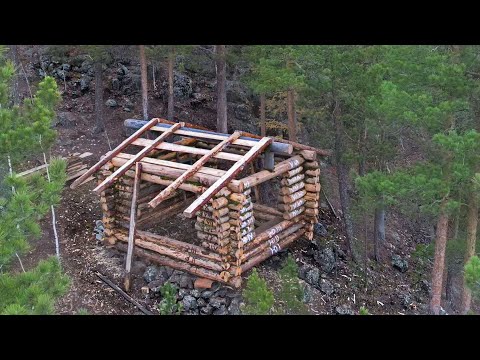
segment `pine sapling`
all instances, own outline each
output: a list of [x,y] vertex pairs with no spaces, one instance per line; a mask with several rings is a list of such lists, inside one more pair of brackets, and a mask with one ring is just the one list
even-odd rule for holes
[[273,309],[274,303],[274,297],[272,292],[268,288],[265,280],[260,277],[256,269],[253,269],[252,274],[248,277],[246,287],[243,293],[243,297],[245,301],[245,305],[242,310],[243,313],[249,315],[267,315],[271,313]]
[[160,290],[163,297],[161,301],[158,305],[158,309],[161,315],[179,315],[183,309],[182,303],[177,303],[176,294],[177,296],[177,287],[168,282],[162,286]]
[[308,312],[306,306],[302,300],[304,296],[304,290],[298,279],[298,266],[293,257],[289,254],[280,272],[281,286],[279,294],[279,299],[282,303],[284,310],[287,314],[304,314]]

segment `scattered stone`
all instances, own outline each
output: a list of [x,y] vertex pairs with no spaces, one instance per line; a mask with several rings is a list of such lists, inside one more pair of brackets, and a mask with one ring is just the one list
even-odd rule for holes
[[105,105],[113,108],[118,106],[117,102],[113,99],[108,99],[105,104]]
[[201,278],[197,278],[194,283],[194,288],[197,289],[209,289],[212,287],[213,281],[209,279]]
[[408,269],[408,264],[407,260],[403,259],[398,255],[394,254],[393,256],[392,254],[392,266],[397,269],[401,272],[403,273],[407,271]]
[[213,295],[213,291],[212,291],[207,290],[202,292],[201,297],[204,299],[210,299]]
[[209,304],[213,307],[217,309],[221,307],[221,306],[225,306],[227,302],[226,300],[227,299],[217,296],[210,298]]
[[166,279],[156,279],[154,280],[148,284],[149,289],[153,292],[156,293],[160,293],[162,286],[166,283]]
[[212,314],[213,310],[213,307],[211,305],[207,304],[207,305],[201,308],[200,310],[200,314],[203,315],[208,315]]
[[207,303],[204,299],[200,298],[199,299],[198,297],[197,302],[198,307],[203,307],[207,305]]
[[308,303],[310,302],[312,297],[312,293],[310,285],[308,283],[304,283],[303,286],[303,295],[302,299],[303,303]]
[[65,128],[73,128],[76,124],[76,117],[74,113],[70,112],[58,112],[57,115],[56,121],[53,126],[61,126]]
[[241,299],[240,297],[236,297],[234,298],[233,298],[229,307],[228,308],[228,313],[231,315],[241,315],[240,305],[241,301]]
[[160,266],[159,269],[162,273],[165,273],[167,277],[169,277],[174,273],[174,269],[170,267],[166,266]]
[[335,292],[334,286],[333,286],[331,282],[325,279],[321,279],[319,283],[320,289],[322,292],[328,296],[329,296]]
[[185,311],[194,310],[198,308],[197,300],[193,296],[189,295],[185,295],[183,298],[182,303],[183,303],[183,307]]
[[228,311],[225,305],[221,305],[219,308],[213,311],[213,315],[227,315],[228,313]]
[[323,249],[318,251],[314,253],[314,259],[320,266],[320,267],[324,272],[329,273],[333,271],[335,267],[336,262],[335,259],[335,255],[332,249],[333,248],[325,248]]
[[318,222],[314,226],[314,234],[321,237],[326,237],[328,234],[328,232],[324,225]]
[[335,307],[336,314],[341,315],[354,315],[354,311],[350,308],[350,305],[343,305]]
[[158,269],[156,266],[152,265],[147,267],[145,272],[143,275],[144,280],[148,283],[152,282],[156,277],[158,273]]
[[308,271],[305,275],[305,281],[311,285],[316,286],[318,283],[320,276],[320,272],[318,268],[313,268],[309,270]]
[[90,86],[91,78],[89,77],[82,77],[80,80],[80,89],[82,93],[88,91]]
[[188,295],[188,290],[186,289],[181,289],[178,292],[178,296],[176,297],[180,300],[184,298],[184,297]]
[[197,298],[199,298],[201,296],[201,292],[199,290],[195,289],[193,290],[192,291],[191,289],[190,294],[193,296]]
[[190,275],[186,274],[185,274],[180,277],[179,286],[182,288],[193,289],[193,281]]
[[251,119],[252,115],[252,111],[248,105],[244,104],[240,104],[235,107],[234,112],[236,118],[243,121],[247,121]]
[[111,83],[112,89],[112,90],[117,91],[121,90],[120,89],[120,84],[121,86],[119,79],[115,78],[113,79],[112,80],[112,85]]

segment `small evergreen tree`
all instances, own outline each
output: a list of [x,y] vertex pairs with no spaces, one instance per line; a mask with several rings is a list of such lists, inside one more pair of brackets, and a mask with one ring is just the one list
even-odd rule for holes
[[480,258],[477,256],[473,256],[465,265],[464,269],[465,273],[465,280],[467,285],[471,290],[473,295],[480,298]]
[[161,287],[161,293],[163,298],[158,305],[158,309],[161,315],[179,315],[183,309],[182,303],[177,303],[176,297],[177,293],[177,289],[176,286],[168,282]]
[[367,308],[363,306],[361,306],[359,310],[359,315],[370,315],[370,314]]
[[280,272],[281,286],[279,294],[279,299],[282,303],[284,312],[288,314],[304,314],[308,312],[306,306],[303,302],[304,290],[298,279],[298,267],[293,257],[289,254]]
[[268,288],[265,280],[260,277],[256,269],[253,269],[252,274],[248,278],[246,287],[243,293],[243,296],[245,300],[245,305],[243,309],[243,313],[249,315],[267,315],[271,313],[274,305],[274,297],[272,292]]

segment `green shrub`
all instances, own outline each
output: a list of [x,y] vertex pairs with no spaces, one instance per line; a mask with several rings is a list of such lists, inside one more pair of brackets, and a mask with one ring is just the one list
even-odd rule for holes
[[273,309],[274,303],[274,297],[272,292],[268,288],[265,280],[261,278],[258,274],[256,269],[253,269],[252,274],[248,277],[246,287],[243,293],[243,297],[245,301],[245,305],[242,310],[243,313],[249,315],[267,315],[271,313]]
[[369,311],[366,307],[362,306],[361,306],[359,310],[359,315],[370,315]]
[[167,281],[161,288],[162,300],[158,305],[158,309],[161,315],[176,315],[180,314],[183,309],[182,303],[177,303],[176,294],[177,296],[177,287]]
[[304,296],[304,290],[298,279],[298,267],[293,257],[289,254],[280,272],[281,286],[278,297],[282,304],[283,311],[288,314],[303,314],[308,313],[307,307],[302,300]]
[[465,279],[467,286],[471,289],[472,293],[475,297],[480,297],[480,258],[477,256],[473,256],[465,265],[464,269],[465,275]]

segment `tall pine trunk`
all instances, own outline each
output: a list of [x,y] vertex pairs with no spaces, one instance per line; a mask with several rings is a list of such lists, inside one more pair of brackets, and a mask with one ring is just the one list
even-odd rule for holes
[[93,131],[95,133],[99,133],[104,131],[105,127],[103,113],[103,76],[102,61],[96,61],[94,65],[95,75],[95,127]]
[[148,120],[148,93],[147,70],[147,64],[145,52],[145,46],[143,45],[139,45],[139,52],[141,72],[141,76],[142,98],[142,102],[143,116],[144,120]]
[[260,124],[261,136],[264,137],[266,136],[266,109],[265,98],[265,94],[261,93],[263,94],[260,94]]
[[288,124],[288,128],[289,140],[292,141],[297,142],[296,120],[295,105],[295,94],[293,89],[289,89],[287,92],[287,104]]
[[175,55],[175,51],[173,48],[168,56],[168,103],[167,118],[172,121],[174,120],[174,71]]
[[353,224],[350,212],[350,200],[348,194],[348,168],[343,158],[344,151],[343,128],[343,124],[340,115],[340,111],[338,103],[336,103],[332,114],[335,130],[335,155],[337,166],[337,171],[339,191],[340,199],[342,210],[347,242],[347,248],[354,261],[358,263],[358,258],[352,246],[354,237]]
[[19,68],[18,49],[17,45],[11,45],[9,46],[10,50],[10,57],[15,67],[15,74],[13,75],[11,91],[12,101],[14,105],[20,105],[19,83],[19,76],[18,72]]
[[433,314],[438,315],[440,311],[443,283],[443,278],[445,263],[445,256],[448,228],[448,215],[445,208],[448,201],[444,199],[440,207],[440,212],[437,223],[435,245],[434,264],[432,274],[432,296],[430,304],[430,309]]
[[383,201],[375,208],[374,227],[374,255],[377,262],[381,261],[381,248],[385,243],[385,218],[386,216],[385,211],[385,207]]
[[[475,255],[476,239],[477,235],[478,221],[478,200],[475,196],[471,196],[469,202],[468,212],[467,219],[467,244],[465,256],[465,263],[469,261],[471,257]],[[464,278],[464,282],[462,296],[461,310],[463,314],[467,314],[469,312],[471,304],[471,293],[470,289],[466,286]]]
[[226,84],[226,72],[225,45],[215,45],[216,61],[216,67],[217,89],[217,131],[223,133],[227,133],[227,107]]

